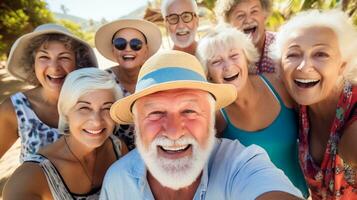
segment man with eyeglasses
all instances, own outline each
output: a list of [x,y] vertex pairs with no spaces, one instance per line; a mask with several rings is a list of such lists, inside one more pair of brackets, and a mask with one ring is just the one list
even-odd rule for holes
[[256,69],[250,73],[259,74],[266,72],[271,73],[275,72],[275,69],[273,59],[269,55],[269,49],[275,38],[275,34],[266,30],[265,26],[265,22],[268,17],[270,13],[272,4],[271,0],[217,0],[216,5],[215,12],[217,17],[223,22],[230,24],[250,36],[255,46],[260,54],[260,58],[256,64]]
[[195,39],[196,34],[199,23],[199,18],[197,14],[198,9],[197,4],[195,0],[163,0],[162,2],[161,11],[164,18],[164,22],[167,30],[170,36],[170,37],[174,44],[173,49],[183,51],[190,54],[195,55],[197,45],[197,41]]

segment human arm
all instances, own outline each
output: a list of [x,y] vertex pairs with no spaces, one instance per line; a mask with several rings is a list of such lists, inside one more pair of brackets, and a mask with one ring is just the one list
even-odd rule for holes
[[281,170],[277,168],[270,160],[266,152],[261,148],[255,145],[249,146],[236,158],[239,163],[239,168],[233,170],[236,171],[232,177],[233,178],[232,191],[232,197],[244,197],[244,199],[254,199],[258,198],[259,200],[276,199],[301,199],[302,195],[300,191],[295,187],[294,187],[290,181]]
[[6,183],[3,190],[3,200],[16,200],[29,199],[34,200],[47,199],[51,199],[52,196],[48,187],[47,181],[41,167],[37,163],[25,162],[15,170],[15,171]]
[[16,114],[12,105],[12,103],[10,99],[6,99],[2,104],[0,104],[0,152],[0,158],[5,154],[10,147],[14,144],[18,137],[17,128],[17,121]]
[[339,149],[338,153],[341,158],[355,169],[357,169],[357,120],[357,113],[356,115],[356,119],[345,128],[339,144]]

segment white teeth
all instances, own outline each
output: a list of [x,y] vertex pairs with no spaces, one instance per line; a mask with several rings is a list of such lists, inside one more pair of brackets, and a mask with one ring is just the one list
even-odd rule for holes
[[63,76],[59,76],[49,75],[50,78],[56,79],[60,78],[64,78],[66,76],[61,75]]
[[135,56],[133,55],[124,55],[123,58],[135,58]]
[[185,35],[190,33],[187,31],[180,31],[176,33],[178,34],[176,35]]
[[164,150],[171,151],[178,151],[183,150],[188,147],[189,144],[182,146],[161,146]]
[[295,81],[303,83],[310,83],[320,81],[316,79],[295,79]]
[[98,134],[102,132],[103,130],[104,129],[96,130],[89,130],[85,129],[85,131],[91,134]]

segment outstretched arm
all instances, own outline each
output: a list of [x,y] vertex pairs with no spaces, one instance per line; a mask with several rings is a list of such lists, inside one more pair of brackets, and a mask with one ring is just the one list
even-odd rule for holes
[[17,128],[17,121],[16,114],[13,107],[10,99],[6,99],[1,105],[0,103],[0,154],[0,158],[5,154],[10,147],[14,144],[18,137]]

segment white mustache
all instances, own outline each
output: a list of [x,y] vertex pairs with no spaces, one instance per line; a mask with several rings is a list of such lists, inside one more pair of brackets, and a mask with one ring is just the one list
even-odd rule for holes
[[191,30],[186,27],[176,30],[176,33],[187,32],[191,32],[189,31]]
[[180,138],[176,140],[172,140],[168,138],[165,136],[159,136],[152,141],[151,146],[155,146],[153,147],[160,146],[183,146],[193,144],[197,144],[197,141],[193,138],[189,136],[185,136]]

